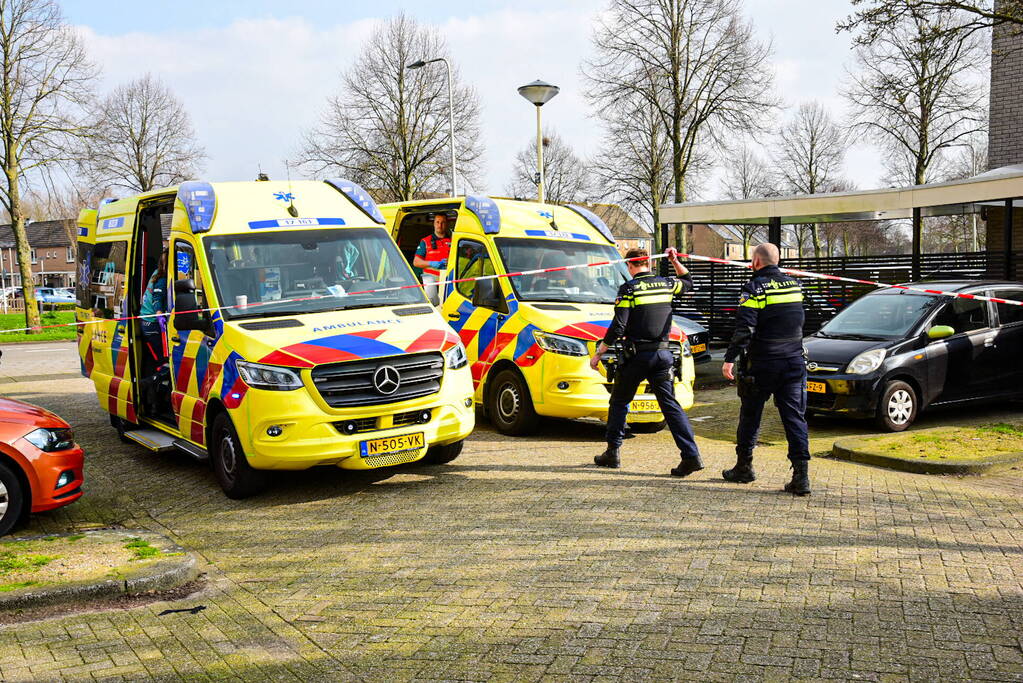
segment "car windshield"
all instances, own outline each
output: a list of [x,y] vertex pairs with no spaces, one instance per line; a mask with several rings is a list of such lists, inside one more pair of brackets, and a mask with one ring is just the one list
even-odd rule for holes
[[[290,231],[208,237],[204,241],[218,297],[223,306],[247,305],[247,308],[229,308],[224,310],[225,318],[232,319],[287,315],[401,304],[425,303],[426,299],[407,263],[383,228]],[[396,287],[408,287],[382,292],[362,292]]]
[[829,337],[860,338],[891,340],[904,338],[921,320],[924,316],[937,301],[937,297],[904,293],[898,294],[876,294],[862,296],[844,309],[834,318],[821,328],[820,335]]
[[[623,262],[550,273],[509,277],[519,301],[547,301],[585,303],[614,303],[619,286],[630,278]],[[613,246],[562,240],[515,238],[496,238],[496,243],[506,270],[514,272],[602,262],[622,258]]]

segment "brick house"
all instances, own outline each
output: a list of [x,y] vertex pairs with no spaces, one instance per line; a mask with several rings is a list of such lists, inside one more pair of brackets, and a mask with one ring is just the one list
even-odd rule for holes
[[[64,287],[74,287],[76,283],[76,245],[71,236],[75,224],[75,220],[32,221],[25,226],[31,248],[35,286]],[[0,284],[4,287],[21,286],[21,278],[18,268],[13,231],[10,224],[0,225]]]
[[[994,27],[992,34],[992,56],[990,74],[990,102],[988,148],[988,160],[990,170],[1023,166],[1023,90],[1019,85],[1023,77],[1023,33],[1018,26],[1003,24]],[[987,248],[993,252],[1001,252],[1004,242],[1005,207],[987,207],[985,216],[987,220],[986,239]],[[1023,207],[1018,199],[1014,203],[1012,245],[1012,250],[1023,250]]]
[[623,254],[631,248],[642,248],[651,252],[654,247],[654,236],[620,206],[616,204],[581,204],[580,205],[590,210],[603,220],[607,225],[616,239],[616,245],[619,250]]
[[[749,260],[750,255],[744,254],[742,232],[738,227],[730,225],[714,225],[697,224],[687,226],[691,254],[734,260]],[[782,258],[797,258],[798,250],[784,240],[780,251]],[[766,228],[762,228],[749,239],[750,250],[757,244],[766,240]]]

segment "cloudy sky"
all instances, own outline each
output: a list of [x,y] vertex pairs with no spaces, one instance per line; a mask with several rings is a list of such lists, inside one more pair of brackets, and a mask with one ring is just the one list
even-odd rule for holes
[[[93,59],[103,70],[102,87],[109,88],[149,71],[159,76],[184,100],[209,156],[205,175],[208,180],[254,179],[259,167],[274,177],[284,177],[285,160],[295,157],[302,132],[316,123],[325,99],[338,89],[341,73],[352,61],[376,22],[403,10],[423,22],[435,25],[447,40],[463,79],[478,90],[482,106],[482,144],[486,151],[486,177],[479,191],[502,192],[510,175],[514,153],[532,138],[535,122],[532,106],[517,96],[516,87],[539,77],[561,87],[561,94],[544,108],[545,122],[557,128],[579,153],[596,154],[601,134],[581,93],[579,63],[588,55],[593,16],[607,5],[605,0],[438,0],[412,3],[383,0],[293,0],[286,2],[263,0],[157,0],[127,3],[119,0],[63,0],[66,17],[82,31]],[[746,0],[746,12],[762,38],[773,42],[777,93],[790,108],[810,99],[820,100],[838,116],[844,113],[838,89],[851,55],[848,36],[834,34],[834,23],[849,11],[845,0]],[[873,149],[863,145],[852,150],[846,161],[846,175],[861,188],[878,187],[881,169]],[[704,190],[703,199],[720,197],[720,189],[714,181]]]

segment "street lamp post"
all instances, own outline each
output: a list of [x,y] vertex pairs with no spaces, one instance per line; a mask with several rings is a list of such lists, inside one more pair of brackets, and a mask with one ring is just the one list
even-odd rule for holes
[[541,107],[559,93],[561,88],[539,80],[517,88],[520,95],[535,105],[536,111],[537,161],[538,185],[538,203],[544,203],[544,173],[542,127],[541,122]]
[[449,138],[450,154],[451,176],[451,197],[456,196],[456,163],[454,129],[453,120],[453,104],[452,73],[449,61],[443,57],[426,60],[420,60],[409,64],[406,68],[413,70],[417,70],[431,63],[438,62],[443,62],[446,68],[449,105],[448,117],[449,119]]

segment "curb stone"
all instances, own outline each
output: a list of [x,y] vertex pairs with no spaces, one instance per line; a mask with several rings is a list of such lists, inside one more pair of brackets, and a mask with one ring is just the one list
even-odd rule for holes
[[[90,536],[109,536],[118,541],[140,538],[147,541],[165,553],[173,553],[156,561],[145,564],[117,579],[105,578],[56,585],[24,588],[0,594],[0,611],[68,603],[80,603],[109,598],[165,590],[186,584],[196,579],[199,573],[196,557],[165,537],[144,529],[105,529],[82,532]],[[14,540],[31,540],[54,536],[54,533],[43,536],[9,539]],[[73,534],[68,533],[55,536],[68,536]]]
[[[1023,452],[1000,454],[967,462],[960,461],[946,462],[935,460],[906,459],[885,455],[872,450],[867,442],[877,436],[849,437],[836,440],[833,445],[832,454],[833,458],[918,474],[971,475],[978,475],[1011,469],[1015,466],[1023,464]],[[923,433],[929,430],[918,430]]]

